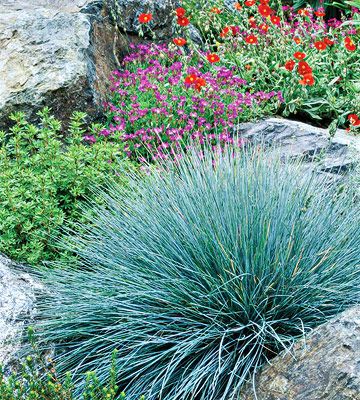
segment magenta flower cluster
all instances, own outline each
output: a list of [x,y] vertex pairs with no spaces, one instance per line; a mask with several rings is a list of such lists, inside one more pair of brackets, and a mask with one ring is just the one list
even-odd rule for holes
[[[300,16],[299,13],[301,10],[296,11],[293,7],[287,6],[283,6],[282,8],[285,13],[286,17],[284,24],[285,31],[292,33],[296,33],[301,36],[305,36],[308,34],[312,34],[315,32],[327,32],[329,28],[338,28],[342,25],[344,21],[336,18],[324,19],[317,18],[316,14],[312,8],[305,9],[307,12],[305,19]],[[350,28],[347,32],[344,28],[342,34],[344,35],[348,34],[352,34],[353,29],[350,24]],[[352,7],[352,15],[358,14],[359,12],[358,8]],[[321,7],[316,10],[317,13],[321,12],[325,14],[325,9]]]
[[[250,92],[246,81],[237,76],[235,69],[211,66],[199,56],[195,57],[191,54],[181,59],[179,51],[173,51],[164,45],[142,45],[137,46],[131,54],[124,59],[124,70],[114,72],[111,79],[113,96],[112,101],[106,104],[108,114],[111,121],[108,128],[100,132],[99,135],[115,137],[124,143],[124,149],[128,156],[141,161],[161,159],[178,155],[180,150],[196,141],[201,144],[208,143],[214,146],[220,144],[234,144],[233,130],[237,123],[244,119],[248,119],[265,110],[267,101],[270,108],[276,108],[283,100],[280,92]],[[187,83],[188,76],[203,80],[201,88],[197,88]],[[242,141],[238,140],[235,144],[241,145]]]

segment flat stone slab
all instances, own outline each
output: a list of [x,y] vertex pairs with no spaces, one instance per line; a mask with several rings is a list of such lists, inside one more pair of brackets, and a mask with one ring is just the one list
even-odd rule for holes
[[293,158],[301,157],[306,162],[316,165],[323,172],[336,174],[345,172],[352,167],[358,162],[360,155],[360,137],[351,136],[345,130],[338,130],[332,138],[327,129],[319,128],[302,122],[289,120],[277,117],[272,117],[259,122],[243,123],[239,124],[236,129],[236,133],[242,138],[251,143],[259,144],[261,143],[268,147],[277,147],[283,156]]
[[80,10],[87,5],[95,0],[30,0],[2,0],[1,5],[0,3],[1,8],[6,8],[9,10],[34,10],[34,8],[44,8],[51,9],[59,11],[76,12]]

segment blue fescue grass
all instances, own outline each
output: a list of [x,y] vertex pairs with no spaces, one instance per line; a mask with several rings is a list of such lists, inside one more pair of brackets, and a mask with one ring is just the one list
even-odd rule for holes
[[282,163],[279,158],[255,151],[227,150],[216,156],[208,150],[201,156],[193,149],[178,163],[165,162],[144,179],[132,176],[130,189],[125,193],[114,188],[103,194],[105,205],[97,208],[93,226],[80,235],[72,235],[68,245],[75,250],[83,264],[82,270],[63,265],[61,269],[46,270],[42,275],[49,293],[40,300],[38,331],[46,341],[56,342],[58,371],[71,371],[78,377],[82,371],[96,370],[100,380],[106,376],[109,356],[114,349],[118,349],[119,385],[126,388],[130,399],[144,394],[147,400],[225,400],[237,399],[241,387],[257,368],[284,349],[290,349],[295,340],[336,313],[359,301],[360,287],[360,207],[346,191],[341,194],[322,177],[305,171],[301,164],[290,162]]

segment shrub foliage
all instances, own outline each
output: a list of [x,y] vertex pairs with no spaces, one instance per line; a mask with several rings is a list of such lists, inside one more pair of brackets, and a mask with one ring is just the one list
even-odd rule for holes
[[[85,114],[78,112],[74,114],[69,129],[65,134],[61,132],[61,124],[46,109],[38,115],[41,119],[38,125],[29,124],[22,113],[11,115],[15,125],[7,132],[0,132],[0,251],[15,259],[32,263],[57,258],[56,249],[53,245],[54,239],[58,236],[60,228],[63,224],[71,224],[80,218],[80,206],[94,186],[103,185],[114,173],[114,165],[121,160],[119,145],[115,146],[106,137],[89,147],[83,139],[86,132],[84,128]],[[91,129],[96,131],[100,128],[94,125]]]
[[118,379],[131,397],[145,396],[148,400],[236,399],[243,383],[255,369],[284,349],[290,348],[294,340],[336,313],[357,302],[360,294],[359,244],[360,224],[359,204],[353,204],[353,198],[345,193],[340,194],[322,178],[307,173],[297,164],[280,162],[279,158],[254,152],[226,151],[215,156],[206,151],[200,155],[193,149],[178,163],[165,162],[144,181],[132,176],[129,192],[120,194],[114,187],[105,195],[106,207],[98,208],[95,227],[71,239],[67,246],[74,248],[86,268],[74,271],[70,266],[45,272],[44,277],[49,293],[39,302],[41,321],[38,328],[44,342],[49,338],[57,344],[59,350],[57,361],[59,371],[71,370],[79,379],[82,371],[96,369],[101,382],[106,377],[106,363],[112,350],[118,348]]
[[[71,373],[67,373],[63,380],[59,379],[56,372],[56,367],[51,359],[40,352],[37,346],[32,328],[29,328],[29,340],[31,344],[32,351],[32,355],[27,356],[24,360],[17,365],[16,370],[11,373],[6,373],[4,367],[0,365],[0,396],[1,400],[73,400],[75,397],[75,387],[72,381]],[[117,371],[116,368],[116,350],[114,350],[112,357],[112,361],[106,381],[103,381],[101,385],[97,377],[96,372],[88,372],[85,376],[85,385],[80,396],[82,400],[125,400],[126,396],[124,392],[120,392],[116,382]],[[145,400],[142,395],[139,400]]]

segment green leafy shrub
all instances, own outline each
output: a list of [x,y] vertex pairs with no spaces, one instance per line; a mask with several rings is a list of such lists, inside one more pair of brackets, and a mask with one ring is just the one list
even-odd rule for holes
[[[88,138],[93,136],[83,129],[86,115],[79,112],[74,113],[68,132],[62,136],[60,122],[50,115],[49,110],[46,109],[39,114],[41,120],[38,126],[28,123],[22,113],[11,115],[15,125],[7,132],[0,132],[0,251],[17,260],[25,261],[31,264],[58,257],[53,242],[63,224],[71,224],[80,218],[80,206],[93,187],[104,184],[117,168],[130,166],[128,162],[122,161],[119,145],[115,145],[105,137],[99,136],[97,142],[90,146],[83,140],[84,135]],[[94,132],[101,128],[94,124],[91,128]],[[120,175],[117,180],[122,180]]]
[[281,163],[277,157],[238,150],[226,150],[216,156],[208,150],[201,154],[195,148],[176,163],[164,162],[147,179],[131,178],[129,191],[121,193],[115,188],[103,195],[107,206],[97,208],[95,226],[71,238],[67,246],[74,249],[86,268],[74,270],[65,264],[61,271],[49,270],[42,277],[49,293],[38,304],[41,320],[37,328],[45,349],[47,337],[58,345],[57,371],[72,371],[81,381],[81,371],[97,369],[100,382],[105,381],[107,360],[112,350],[118,349],[119,384],[123,385],[128,395],[136,397],[143,394],[150,400],[237,399],[242,384],[252,371],[284,349],[289,349],[297,338],[345,308],[359,301],[360,289],[359,255],[360,251],[360,203],[353,203],[353,197],[328,184],[325,177],[313,176],[296,163]]
[[[71,374],[67,373],[65,378],[62,382],[58,379],[55,366],[50,358],[43,357],[36,344],[32,330],[29,328],[29,337],[34,356],[28,356],[20,365],[17,372],[6,375],[2,366],[0,364],[0,396],[1,400],[71,400],[75,399],[75,388],[72,382]],[[116,362],[117,352],[113,350],[111,366],[106,381],[101,386],[96,374],[96,371],[87,373],[85,379],[85,386],[79,397],[83,400],[124,400],[127,398],[124,392],[120,392],[116,382],[117,371]],[[142,395],[139,400],[145,400]]]

